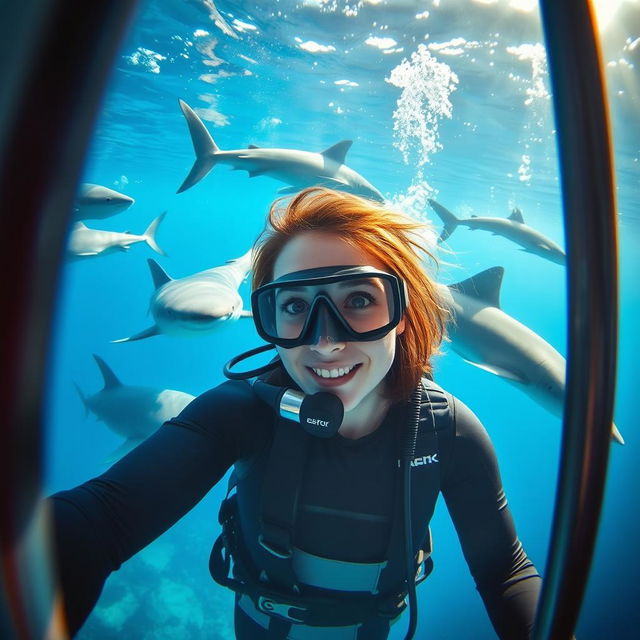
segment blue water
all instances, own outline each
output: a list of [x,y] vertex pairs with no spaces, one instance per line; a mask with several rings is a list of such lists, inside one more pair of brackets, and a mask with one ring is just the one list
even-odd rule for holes
[[[518,205],[527,222],[561,243],[563,228],[553,123],[539,19],[535,10],[521,11],[504,2],[351,2],[332,1],[216,2],[234,37],[226,34],[210,17],[211,0],[174,2],[144,1],[117,58],[87,159],[83,180],[115,188],[137,199],[134,207],[109,219],[87,223],[96,228],[141,233],[161,211],[169,211],[156,237],[169,256],[159,257],[142,244],[122,253],[66,264],[62,278],[51,365],[47,427],[47,492],[70,487],[104,471],[106,459],[122,439],[86,413],[72,382],[88,393],[98,392],[103,382],[91,354],[100,354],[124,383],[186,391],[196,395],[222,381],[222,363],[237,353],[260,343],[250,320],[227,325],[214,334],[193,340],[163,336],[126,344],[109,343],[150,326],[147,310],[152,285],[146,258],[156,258],[172,277],[183,277],[242,255],[262,228],[266,212],[281,183],[219,166],[189,192],[174,194],[193,163],[193,151],[177,99],[196,107],[221,149],[237,149],[252,144],[320,151],[345,138],[355,141],[346,161],[401,209],[440,228],[424,199],[432,196],[459,215],[507,216]],[[640,248],[638,78],[640,22],[636,3],[627,2],[603,35],[617,169],[621,276],[621,324],[616,421],[628,444],[612,447],[606,498],[593,568],[578,627],[578,639],[636,638],[640,624],[636,585],[640,564],[633,554],[640,531],[637,503],[638,422],[632,408],[637,373]],[[79,636],[84,640],[123,637],[146,639],[232,638],[232,597],[208,577],[207,556],[218,532],[217,509],[223,487],[218,485],[189,515],[110,578],[98,605]],[[437,381],[474,409],[492,436],[519,535],[540,572],[545,566],[558,465],[561,421],[504,381],[465,363],[446,346],[436,365]],[[503,238],[459,228],[450,239],[439,278],[449,284],[497,264],[505,267],[502,308],[566,354],[564,268],[523,252]],[[495,637],[467,569],[444,504],[439,504],[433,523],[435,573],[419,588],[420,618],[417,637],[441,640]],[[404,638],[406,617],[394,627],[391,638]],[[240,290],[247,302],[247,284]]]

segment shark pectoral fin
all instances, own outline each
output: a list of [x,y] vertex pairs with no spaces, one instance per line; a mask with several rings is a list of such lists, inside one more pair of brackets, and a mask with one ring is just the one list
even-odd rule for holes
[[254,144],[249,144],[247,148],[250,149],[259,149],[260,147]]
[[160,333],[157,326],[153,324],[153,326],[138,333],[132,336],[124,338],[110,341],[112,343],[120,343],[140,340],[157,335]]
[[91,256],[98,255],[99,252],[83,252],[81,253],[77,253],[74,255],[81,256]]
[[119,245],[117,248],[119,251],[126,252],[130,249],[130,245]]
[[301,189],[300,187],[291,186],[287,186],[279,189],[277,191],[278,194],[287,195],[298,193]]
[[331,159],[340,164],[345,164],[346,155],[353,143],[351,140],[344,140],[335,144],[327,149],[320,154],[327,158]]
[[242,310],[240,313],[239,317],[242,318],[253,318],[253,315],[251,311],[249,310]]
[[625,441],[623,437],[616,426],[615,423],[612,423],[611,434],[611,438],[616,442],[619,444],[624,445]]
[[127,439],[108,456],[103,462],[107,464],[111,464],[117,461],[132,450],[139,444],[144,440],[138,439]]
[[463,358],[467,363],[500,377],[522,384],[529,384],[526,380],[516,374],[515,372],[507,370],[497,366],[479,363]]

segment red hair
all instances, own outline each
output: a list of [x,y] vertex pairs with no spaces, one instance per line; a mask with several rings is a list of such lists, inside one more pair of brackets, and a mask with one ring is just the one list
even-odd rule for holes
[[252,286],[254,290],[263,284],[272,280],[274,264],[286,243],[293,237],[304,232],[313,231],[339,234],[344,241],[365,251],[385,265],[385,269],[402,279],[406,283],[408,291],[408,306],[405,312],[405,329],[397,338],[396,356],[386,378],[386,394],[395,401],[407,399],[416,387],[422,375],[431,373],[431,357],[437,353],[444,337],[447,312],[441,304],[435,281],[426,273],[421,253],[437,264],[434,256],[421,244],[418,232],[424,229],[425,225],[398,213],[390,211],[381,204],[348,193],[314,187],[303,190],[287,203],[284,199],[276,200],[270,209],[267,227],[256,241],[254,249]]

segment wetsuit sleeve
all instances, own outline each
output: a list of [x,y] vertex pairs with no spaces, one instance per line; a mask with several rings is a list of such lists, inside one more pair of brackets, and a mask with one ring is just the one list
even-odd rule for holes
[[534,621],[541,580],[534,566],[528,558],[518,537],[502,486],[494,448],[487,433],[477,418],[464,404],[456,400],[454,404],[455,414],[455,432],[449,457],[443,471],[442,492],[462,546],[463,553],[497,634],[503,640],[519,640],[529,638]]
[[268,409],[258,401],[245,383],[226,383],[197,398],[175,418],[164,424],[161,428],[103,474],[71,490],[59,492],[48,499],[53,512],[54,551],[70,632],[75,633],[83,623],[97,601],[106,578],[125,561],[151,542],[196,505],[237,459],[247,456],[266,436],[265,424],[270,424]]

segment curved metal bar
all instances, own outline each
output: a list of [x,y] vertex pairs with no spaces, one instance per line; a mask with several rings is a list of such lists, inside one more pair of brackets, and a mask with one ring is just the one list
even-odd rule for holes
[[561,170],[567,251],[568,317],[569,328],[564,429],[552,537],[533,637],[537,640],[570,638],[575,628],[589,573],[602,505],[609,450],[616,375],[618,282],[617,277],[617,246],[614,190],[606,97],[594,24],[587,0],[540,0],[553,95]]
[[24,0],[0,3],[0,40],[5,64],[0,71],[2,94],[0,101],[0,234],[4,241],[0,257],[0,356],[1,366],[0,403],[3,413],[0,425],[0,534],[0,636],[10,638],[41,638],[51,609],[43,609],[40,597],[48,585],[32,583],[34,559],[26,549],[26,539],[35,535],[40,552],[47,549],[45,531],[33,527],[41,481],[41,428],[43,393],[54,303],[71,205],[98,107],[115,54],[135,4],[135,0],[111,0],[107,2],[88,2],[84,0]]

